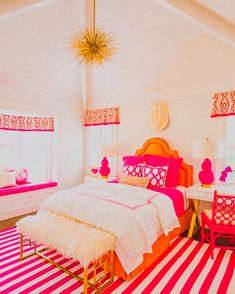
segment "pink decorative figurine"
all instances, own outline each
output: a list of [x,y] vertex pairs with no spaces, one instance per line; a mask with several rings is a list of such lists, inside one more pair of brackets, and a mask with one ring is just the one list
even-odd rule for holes
[[226,182],[227,177],[229,172],[232,172],[232,168],[230,166],[226,166],[224,170],[222,170],[221,175],[219,179],[221,182]]
[[214,174],[212,170],[212,163],[207,157],[202,164],[201,167],[202,167],[202,171],[199,172],[199,179],[203,187],[211,187],[214,181]]
[[97,169],[99,168],[92,168],[91,171],[93,176],[96,176],[99,170]]
[[104,178],[108,178],[108,176],[110,173],[110,167],[108,165],[109,163],[107,157],[104,157],[101,162],[101,168],[100,166],[99,171],[100,175]]

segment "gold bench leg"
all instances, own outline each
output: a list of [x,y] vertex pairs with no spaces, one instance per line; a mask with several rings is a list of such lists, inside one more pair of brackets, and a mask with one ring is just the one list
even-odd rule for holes
[[[36,243],[32,244],[31,241],[31,239],[30,239],[26,241],[23,240],[23,233],[20,233],[20,259],[22,260],[32,256],[36,254]],[[29,246],[34,246],[34,251],[32,253],[25,255],[24,254],[23,249],[24,243],[27,243],[25,242],[29,242]],[[39,251],[41,251],[40,249]]]
[[[89,280],[88,275],[88,267],[84,267],[83,270],[83,277],[81,276],[75,275],[75,274],[49,258],[42,253],[41,252],[47,248],[43,248],[37,251],[36,242],[33,245],[30,239],[28,239],[24,241],[24,237],[22,233],[20,233],[20,259],[22,260],[27,258],[36,254],[37,255],[41,257],[50,263],[71,276],[77,280],[81,281],[83,284],[83,290],[84,294],[88,294],[88,287],[89,287],[94,290],[95,290],[95,293],[99,293],[113,282],[114,276],[114,270],[113,272],[114,263],[113,265],[114,252],[112,251],[109,252],[110,256],[110,260],[107,266],[107,261],[102,260],[102,258],[99,258],[98,264],[93,266],[94,277],[95,277],[94,283],[91,283],[91,277]],[[29,246],[34,246],[34,251],[28,255],[24,255],[23,249],[24,243],[29,242]],[[97,280],[96,279],[96,269],[98,268],[102,268],[104,265],[103,272],[103,276]],[[101,283],[104,278],[106,277],[108,271],[109,273],[110,271],[110,278],[103,284]],[[99,285],[96,285],[97,281]]]

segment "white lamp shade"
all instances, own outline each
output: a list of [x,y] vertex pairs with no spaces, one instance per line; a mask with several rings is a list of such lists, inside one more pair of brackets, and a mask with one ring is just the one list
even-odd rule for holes
[[193,158],[205,158],[216,159],[220,159],[224,158],[224,145],[222,141],[216,141],[205,139],[207,140],[200,140],[194,141],[193,146]]
[[115,145],[109,144],[103,144],[102,149],[102,155],[104,156],[111,157],[115,157],[116,153],[116,149]]
[[225,154],[224,146],[224,142],[222,141],[217,141],[216,143],[215,158],[216,159],[223,159]]

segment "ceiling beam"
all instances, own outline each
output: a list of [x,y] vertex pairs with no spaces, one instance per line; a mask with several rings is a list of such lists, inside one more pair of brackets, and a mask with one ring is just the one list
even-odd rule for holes
[[235,48],[235,25],[231,22],[224,18],[198,2],[194,0],[156,0],[160,5],[183,17],[198,26],[203,30],[209,33],[215,37],[219,40],[224,42],[231,46],[231,47]]

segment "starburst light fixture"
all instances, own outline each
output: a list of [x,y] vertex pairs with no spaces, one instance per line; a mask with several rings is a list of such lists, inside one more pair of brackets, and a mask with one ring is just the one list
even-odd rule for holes
[[96,28],[95,20],[96,4],[96,0],[94,0],[93,4],[93,25],[89,28],[85,28],[84,30],[80,30],[78,33],[73,36],[72,41],[72,47],[75,51],[76,57],[78,59],[79,63],[91,65],[96,64],[100,65],[104,62],[109,60],[116,52],[117,54],[116,40],[112,32],[107,33],[101,28]]

